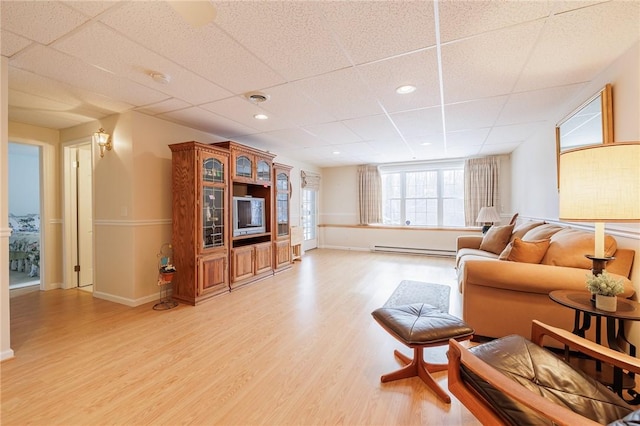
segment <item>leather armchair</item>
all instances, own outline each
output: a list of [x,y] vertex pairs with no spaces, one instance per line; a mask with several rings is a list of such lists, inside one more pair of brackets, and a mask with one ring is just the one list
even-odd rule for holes
[[533,321],[530,341],[518,335],[511,335],[468,349],[458,342],[451,340],[449,346],[448,388],[483,424],[501,425],[518,424],[594,425],[611,423],[622,424],[635,416],[640,416],[640,412],[606,387],[591,377],[574,368],[560,357],[542,346],[545,337],[553,339],[565,346],[570,351],[578,352],[631,373],[640,374],[640,360],[579,337],[565,330],[549,326],[538,321]]

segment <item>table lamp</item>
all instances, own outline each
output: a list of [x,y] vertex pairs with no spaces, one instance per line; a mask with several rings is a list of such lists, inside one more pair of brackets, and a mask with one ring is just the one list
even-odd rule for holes
[[500,222],[501,219],[495,207],[491,206],[486,207],[482,207],[480,211],[476,220],[477,223],[483,223],[482,233],[485,234],[492,225],[492,224],[496,222]]
[[560,154],[559,216],[560,220],[572,222],[594,222],[595,232],[595,251],[593,256],[586,256],[593,261],[592,273],[597,276],[603,271],[607,261],[612,259],[604,256],[604,222],[640,222],[640,142],[627,142],[597,145],[569,150]]

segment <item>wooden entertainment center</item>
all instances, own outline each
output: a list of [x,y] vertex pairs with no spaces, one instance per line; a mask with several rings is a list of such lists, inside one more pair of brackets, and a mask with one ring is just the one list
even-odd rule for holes
[[[173,298],[182,302],[195,305],[214,296],[266,277],[291,267],[292,260],[289,217],[290,189],[290,166],[272,162],[275,155],[230,141],[208,144],[193,141],[169,145],[172,152],[172,178],[173,228],[172,235],[173,261],[177,270],[173,283]],[[233,211],[236,202],[256,200],[251,206],[256,222],[256,228],[238,229],[240,225],[232,221],[238,214]]]

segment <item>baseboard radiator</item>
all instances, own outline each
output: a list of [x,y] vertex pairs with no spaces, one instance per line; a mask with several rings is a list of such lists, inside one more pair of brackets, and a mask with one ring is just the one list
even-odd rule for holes
[[455,257],[457,253],[453,250],[445,250],[439,249],[421,248],[399,247],[393,246],[375,245],[372,247],[372,251],[377,252],[399,253],[412,254],[418,254],[427,256],[444,257]]

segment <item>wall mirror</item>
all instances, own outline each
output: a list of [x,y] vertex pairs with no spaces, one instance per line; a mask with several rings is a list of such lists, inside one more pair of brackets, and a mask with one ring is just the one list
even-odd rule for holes
[[608,83],[604,88],[597,93],[560,121],[556,126],[557,167],[558,173],[558,186],[559,184],[559,170],[560,154],[565,151],[576,148],[592,145],[607,143],[613,143],[613,138],[612,87]]

